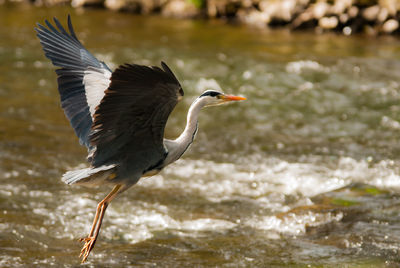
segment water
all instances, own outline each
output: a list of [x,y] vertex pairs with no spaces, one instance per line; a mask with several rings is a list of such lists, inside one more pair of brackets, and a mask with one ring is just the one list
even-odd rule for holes
[[264,31],[212,21],[184,21],[153,17],[142,17],[99,10],[74,10],[59,7],[46,9],[20,5],[0,6],[0,134],[0,266],[13,267],[62,265],[69,267],[78,265],[80,245],[76,240],[88,233],[97,202],[107,194],[108,188],[91,189],[64,185],[59,179],[65,171],[85,164],[86,150],[80,146],[59,106],[54,69],[44,56],[33,31],[34,23],[56,16],[65,24],[66,14],[71,13],[78,36],[93,53],[113,68],[125,62],[157,64],[162,60],[168,63],[182,83],[185,93],[184,101],[179,104],[169,120],[166,135],[170,138],[177,137],[184,127],[187,108],[197,95],[209,88],[246,96],[248,101],[227,106],[207,108],[200,115],[200,128],[195,142],[183,158],[156,176],[144,179],[113,202],[107,212],[100,237],[89,259],[89,266],[142,267],[198,267],[211,266],[238,267],[306,266],[351,267],[400,266],[399,248],[400,240],[400,145],[399,141],[400,121],[400,41],[393,37],[368,38],[360,36],[346,37],[329,34],[317,36],[311,33],[289,33],[285,31]]

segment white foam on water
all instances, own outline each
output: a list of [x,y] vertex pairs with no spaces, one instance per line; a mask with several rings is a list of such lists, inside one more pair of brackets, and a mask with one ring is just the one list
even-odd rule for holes
[[[234,199],[239,196],[257,200],[257,204],[276,212],[288,212],[291,208],[303,205],[312,205],[312,201],[308,198],[319,194],[335,190],[354,182],[364,183],[387,189],[400,188],[400,180],[396,163],[390,160],[384,160],[372,165],[370,159],[358,160],[348,157],[340,157],[337,161],[323,165],[311,158],[309,162],[293,163],[275,158],[266,159],[250,165],[243,160],[243,164],[217,163],[212,161],[184,159],[177,162],[172,168],[168,169],[157,179],[163,182],[155,185],[179,188],[185,192],[199,192],[211,202],[216,203]],[[339,221],[343,216],[342,214],[316,213],[311,211],[303,215],[290,214],[283,217],[259,215],[252,218],[243,217],[242,223],[251,227],[262,230],[295,235],[305,232],[306,226],[314,226],[333,221]],[[286,205],[285,196],[294,196],[297,201],[292,204]],[[215,229],[227,226],[216,224]],[[188,224],[195,226],[199,222],[189,222]]]
[[[126,195],[112,204],[107,211],[102,233],[108,239],[119,237],[133,243],[152,238],[156,232],[174,232],[184,236],[199,235],[199,232],[216,231],[224,232],[242,225],[271,233],[273,238],[275,233],[286,233],[294,235],[304,233],[306,226],[324,224],[330,221],[341,220],[342,214],[316,213],[311,211],[306,214],[277,214],[289,212],[294,207],[312,204],[310,197],[337,189],[354,182],[366,183],[385,189],[400,189],[399,164],[391,160],[385,160],[375,163],[370,158],[359,160],[348,157],[341,157],[334,161],[323,161],[317,157],[302,158],[302,162],[291,162],[274,157],[249,156],[244,159],[234,160],[238,164],[230,163],[219,163],[208,160],[181,159],[158,175],[141,180],[138,187],[153,189],[173,189],[177,194],[182,193],[188,196],[195,194],[204,197],[210,208],[210,215],[205,217],[181,218],[172,213],[168,205],[151,200],[133,201]],[[86,235],[90,228],[100,194],[92,197],[89,193],[82,195],[82,191],[61,191],[55,208],[42,202],[41,198],[52,199],[57,198],[49,190],[29,190],[25,185],[13,186],[6,184],[0,187],[0,194],[5,198],[16,196],[30,199],[32,213],[43,218],[43,226],[52,231],[47,235],[60,239],[75,239]],[[252,215],[243,215],[240,221],[213,218],[213,206],[225,201],[236,201],[239,200],[254,200],[256,205],[264,209],[262,213],[255,211]],[[287,198],[295,200],[288,203]],[[266,209],[272,212],[266,214]]]
[[343,217],[343,213],[339,213],[335,215],[331,213],[316,213],[309,211],[305,214],[301,214],[289,213],[283,216],[266,216],[256,217],[245,222],[244,224],[249,226],[253,228],[268,231],[275,231],[279,233],[283,233],[293,235],[297,235],[304,234],[307,226],[316,226],[328,223],[334,221],[340,221]]
[[213,219],[207,218],[202,219],[190,220],[189,220],[181,222],[180,224],[180,228],[181,230],[190,231],[217,231],[226,230],[234,228],[236,224],[225,220]]
[[[169,211],[163,211],[163,206],[159,204],[128,204],[127,209],[120,210],[108,208],[107,216],[102,232],[106,239],[115,239],[116,237],[120,237],[131,243],[135,243],[149,239],[153,237],[155,232],[161,232],[165,231],[175,233],[179,235],[196,237],[199,232],[212,231],[224,231],[234,228],[236,224],[228,221],[208,218],[204,218],[189,220],[181,220],[175,219],[169,216]],[[89,227],[89,222],[85,224]]]
[[262,159],[255,157],[259,161],[238,160],[244,164],[218,163],[212,161],[183,159],[176,162],[172,168],[166,168],[162,176],[165,177],[163,185],[167,184],[186,190],[193,190],[200,191],[207,197],[215,201],[228,199],[236,195],[257,198],[274,192],[289,195],[300,195],[310,197],[337,189],[354,182],[359,182],[385,188],[400,187],[400,178],[396,164],[391,160],[383,160],[372,165],[369,159],[358,160],[348,157],[340,157],[337,161],[324,165],[322,161],[316,161],[312,159],[308,162],[290,162],[276,158]]

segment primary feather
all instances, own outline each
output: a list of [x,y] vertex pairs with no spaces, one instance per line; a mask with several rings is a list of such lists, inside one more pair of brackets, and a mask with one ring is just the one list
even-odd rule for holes
[[85,48],[77,38],[74,32],[71,21],[70,16],[68,16],[68,24],[69,34],[63,27],[58,20],[54,17],[55,28],[49,21],[45,21],[47,28],[41,24],[37,24],[36,32],[45,53],[46,57],[50,59],[54,65],[62,68],[56,70],[58,78],[58,88],[61,100],[61,105],[64,111],[81,143],[90,148],[89,134],[90,134],[93,121],[91,112],[93,113],[95,108],[100,102],[110,82],[111,71],[106,65],[98,60],[88,51]]

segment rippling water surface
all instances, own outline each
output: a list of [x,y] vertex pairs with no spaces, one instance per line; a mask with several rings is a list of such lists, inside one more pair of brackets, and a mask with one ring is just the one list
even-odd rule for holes
[[54,69],[44,56],[33,30],[34,23],[56,16],[65,24],[67,14],[71,13],[77,34],[90,51],[113,68],[125,62],[157,65],[163,59],[175,71],[185,90],[185,97],[171,116],[166,133],[167,137],[176,137],[183,129],[189,104],[205,89],[221,89],[227,92],[247,96],[247,101],[231,105],[205,109],[200,117],[200,128],[195,142],[183,158],[156,176],[144,179],[113,202],[108,210],[99,240],[89,260],[89,265],[120,266],[201,267],[205,266],[252,267],[323,265],[334,267],[347,265],[364,267],[400,265],[400,139],[400,40],[392,37],[367,38],[280,31],[264,31],[215,22],[171,20],[158,17],[138,17],[128,14],[94,10],[77,11],[66,8],[43,9],[20,5],[0,7],[0,195],[0,266],[13,267],[61,265],[78,266],[80,245],[76,240],[88,233],[97,202],[107,194],[108,188],[91,189],[64,185],[59,179],[66,170],[85,165],[86,150],[80,146],[59,105]]

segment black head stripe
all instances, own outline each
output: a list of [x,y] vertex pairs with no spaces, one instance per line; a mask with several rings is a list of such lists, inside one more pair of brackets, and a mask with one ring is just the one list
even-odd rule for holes
[[207,91],[203,93],[200,97],[210,96],[211,97],[215,97],[219,95],[221,95],[221,93],[216,91],[210,91],[212,90],[208,91]]

